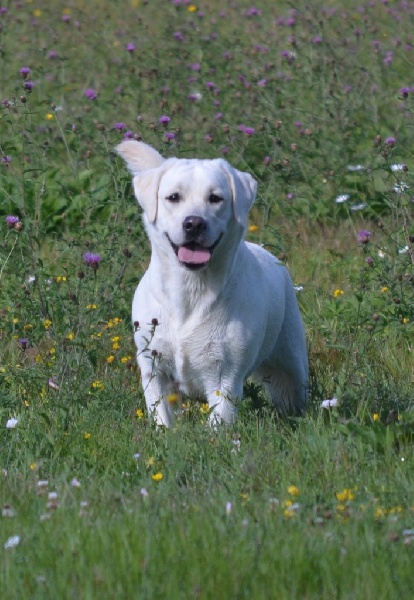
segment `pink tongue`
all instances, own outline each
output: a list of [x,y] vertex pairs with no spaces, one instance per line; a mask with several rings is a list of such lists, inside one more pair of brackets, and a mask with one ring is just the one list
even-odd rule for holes
[[181,262],[185,263],[198,264],[207,263],[210,259],[211,255],[209,250],[201,248],[196,249],[192,250],[184,246],[181,246],[178,251],[178,257]]

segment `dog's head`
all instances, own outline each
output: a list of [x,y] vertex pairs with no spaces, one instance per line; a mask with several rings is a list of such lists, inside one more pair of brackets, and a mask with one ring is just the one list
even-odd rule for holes
[[152,243],[156,235],[160,244],[167,245],[182,265],[191,270],[199,270],[208,265],[215,250],[226,242],[229,237],[238,243],[246,227],[248,211],[254,200],[257,186],[255,180],[248,174],[235,169],[222,159],[209,160],[165,158],[145,143],[132,141],[123,141],[115,150],[126,162],[134,177],[133,182],[136,197],[144,212],[144,218]]

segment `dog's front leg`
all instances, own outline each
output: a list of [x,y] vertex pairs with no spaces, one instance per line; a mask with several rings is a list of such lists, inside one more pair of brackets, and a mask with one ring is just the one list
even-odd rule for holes
[[207,397],[208,403],[211,410],[210,419],[211,426],[216,426],[220,424],[230,425],[234,423],[237,417],[238,409],[236,405],[237,401],[241,398],[242,394],[238,389],[231,390],[227,389],[218,389],[211,393]]
[[154,417],[157,425],[169,428],[173,425],[174,417],[174,412],[171,404],[168,400],[168,393],[167,378],[159,373],[155,374],[147,371],[141,370],[141,378],[148,412],[150,416]]

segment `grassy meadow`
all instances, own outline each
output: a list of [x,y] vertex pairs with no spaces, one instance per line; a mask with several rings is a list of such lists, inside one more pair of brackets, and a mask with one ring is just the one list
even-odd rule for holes
[[[0,597],[4,600],[146,599],[411,600],[414,594],[414,361],[413,357],[414,323],[414,135],[414,2],[385,0],[306,2],[187,0],[91,0],[4,0],[0,5],[0,480]],[[287,264],[295,284],[307,334],[311,369],[308,413],[304,418],[285,422],[272,413],[259,388],[248,381],[237,424],[214,432],[208,425],[208,407],[185,400],[172,431],[157,430],[147,416],[134,355],[130,309],[133,292],[149,261],[149,249],[127,171],[112,149],[124,138],[142,139],[167,156],[211,158],[220,156],[258,179],[258,198],[251,212],[247,239],[262,244]]]

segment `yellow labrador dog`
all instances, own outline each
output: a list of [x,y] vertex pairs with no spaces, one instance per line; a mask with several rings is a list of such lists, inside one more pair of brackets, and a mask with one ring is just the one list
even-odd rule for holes
[[143,219],[152,247],[151,262],[136,291],[132,308],[133,322],[139,321],[135,339],[147,407],[158,423],[169,427],[173,424],[174,412],[171,396],[180,393],[209,402],[212,422],[234,423],[245,379],[251,375],[260,379],[278,411],[283,414],[301,414],[305,408],[308,368],[305,336],[294,290],[287,270],[277,259],[260,246],[243,241],[248,213],[256,194],[256,181],[248,174],[234,169],[223,159],[208,160],[164,158],[150,146],[138,141],[123,141],[116,149],[132,173],[135,195],[143,210]]

